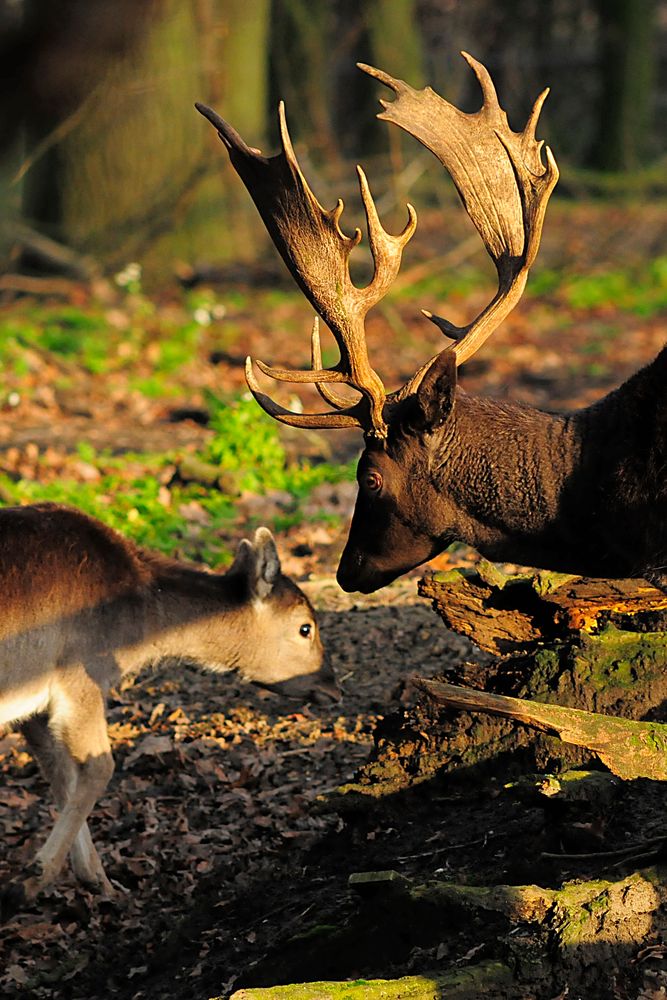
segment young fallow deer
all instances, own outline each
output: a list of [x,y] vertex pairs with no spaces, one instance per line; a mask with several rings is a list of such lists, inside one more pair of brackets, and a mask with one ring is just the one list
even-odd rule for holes
[[[363,321],[368,310],[384,296],[398,273],[403,248],[415,231],[416,215],[409,205],[407,227],[396,237],[382,229],[363,170],[357,168],[375,273],[368,287],[359,290],[350,280],[347,258],[362,236],[358,228],[350,238],[339,229],[343,203],[326,212],[312,193],[294,156],[282,103],[279,112],[282,153],[268,159],[251,147],[210,108],[196,107],[214,125],[290,272],[339,345],[340,359],[331,369],[322,369],[317,318],[313,329],[311,371],[281,370],[256,362],[261,372],[278,380],[315,383],[333,412],[296,415],[263,394],[247,359],[246,382],[262,408],[277,420],[296,426],[323,428],[361,427],[366,445],[358,466],[359,491],[349,536],[338,570],[338,581],[346,591],[372,592],[460,539],[476,547],[487,557],[591,576],[644,576],[667,586],[667,348],[652,363],[596,405],[560,416],[518,404],[471,396],[457,386],[457,368],[474,354],[519,301],[538,249],[546,206],[559,174],[548,147],[545,167],[534,131],[547,90],[538,98],[523,133],[511,131],[486,68],[464,53],[480,84],[484,102],[477,114],[464,114],[428,88],[419,91],[381,71],[361,64],[360,68],[390,88],[397,97],[378,117],[398,125],[429,148],[450,172],[465,207],[498,271],[498,292],[478,317],[462,329],[431,313],[425,313],[453,343],[425,363],[401,389],[387,394],[367,355]],[[330,386],[345,382],[362,395],[353,406]]]
[[287,693],[302,694],[319,689],[335,697],[335,683],[324,654],[313,609],[303,592],[282,573],[275,542],[267,528],[258,528],[253,542],[242,540],[233,564],[224,575],[208,572],[139,548],[100,522],[76,510],[50,503],[0,510],[0,577],[4,583],[0,604],[0,724],[13,724],[22,731],[54,794],[60,815],[27,875],[11,883],[0,896],[0,915],[7,917],[56,878],[69,852],[77,879],[107,894],[112,891],[85,820],[112,777],[113,765],[104,713],[108,690],[143,667],[170,657],[216,672],[236,671],[244,680],[282,687]]

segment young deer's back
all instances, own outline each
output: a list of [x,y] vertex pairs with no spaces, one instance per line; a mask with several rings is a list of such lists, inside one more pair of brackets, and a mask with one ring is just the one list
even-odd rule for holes
[[152,580],[151,568],[141,559],[139,551],[132,543],[101,523],[77,511],[51,504],[39,504],[31,506],[0,509],[0,574],[3,584],[0,606],[0,635],[4,638],[16,634],[22,629],[44,624],[66,615],[74,615],[130,592],[142,593]]
[[0,691],[9,684],[25,683],[27,670],[38,675],[52,668],[105,656],[104,670],[111,671],[109,656],[115,660],[113,675],[105,679],[108,684],[150,662],[165,657],[187,658],[213,670],[238,669],[246,679],[275,683],[317,673],[325,662],[312,607],[298,587],[282,574],[275,546],[266,528],[262,564],[249,542],[242,543],[234,565],[223,576],[141,549],[120,534],[81,512],[50,503],[25,507],[0,509],[0,573],[4,584],[0,600]]

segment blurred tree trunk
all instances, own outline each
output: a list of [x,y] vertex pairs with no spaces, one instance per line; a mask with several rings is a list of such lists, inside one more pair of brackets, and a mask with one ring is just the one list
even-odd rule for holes
[[225,25],[223,51],[217,55],[221,60],[219,71],[223,76],[223,96],[226,115],[231,122],[239,123],[238,127],[250,136],[253,144],[258,146],[266,140],[267,118],[269,28],[270,0],[223,0],[221,10]]
[[81,121],[86,101],[104,75],[112,61],[130,50],[142,36],[147,19],[159,0],[119,0],[112,11],[97,0],[67,0],[55,5],[49,0],[24,0],[8,34],[3,35],[2,57],[7,87],[0,102],[0,118],[6,131],[2,138],[13,138],[15,150],[21,142],[24,152],[22,165],[15,164],[23,183],[19,188],[23,215],[27,223],[37,225],[42,232],[57,239],[63,238],[64,217],[63,174],[67,172],[63,159],[65,140]]
[[[291,132],[296,136],[307,131],[310,149],[318,149],[327,157],[336,157],[338,150],[332,123],[332,110],[331,51],[337,43],[333,22],[333,7],[329,2],[312,3],[307,0],[274,0],[272,7],[271,42],[270,53],[272,77],[273,105],[279,100],[285,100]],[[272,126],[277,138],[277,129],[273,121]]]
[[602,90],[599,108],[598,133],[591,154],[591,166],[608,171],[624,171],[636,169],[642,164],[648,136],[657,63],[655,40],[655,0],[597,0],[601,36],[600,71]]
[[368,0],[366,17],[370,46],[376,65],[397,78],[406,80],[415,88],[423,88],[424,82],[422,40],[417,15],[417,0]]
[[334,68],[336,79],[334,116],[341,147],[348,156],[357,156],[374,151],[386,151],[388,143],[394,159],[400,159],[398,152],[404,139],[398,130],[385,130],[368,127],[379,110],[377,96],[390,97],[387,90],[359,72],[355,64],[361,62],[373,65],[417,88],[424,86],[423,47],[416,0],[365,0],[364,4],[349,0],[340,0],[336,7],[337,21],[338,59]]
[[[68,109],[71,125],[31,166],[25,181],[25,213],[33,223],[71,245],[103,259],[111,267],[150,254],[149,270],[171,270],[175,258],[216,260],[252,256],[261,232],[255,221],[255,211],[236,176],[223,165],[228,158],[211,129],[192,108],[195,99],[213,104],[256,145],[265,139],[269,0],[163,0],[155,5],[139,43],[110,60],[86,98]],[[62,128],[63,116],[38,124],[41,136]]]

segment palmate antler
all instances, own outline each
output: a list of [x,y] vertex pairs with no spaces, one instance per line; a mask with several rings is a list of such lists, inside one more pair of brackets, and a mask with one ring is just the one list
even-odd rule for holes
[[[286,126],[284,106],[281,101],[279,112],[282,152],[269,159],[247,146],[235,130],[208,108],[197,104],[198,110],[214,125],[227,148],[232,163],[246,185],[276,246],[303,292],[334,335],[340,351],[340,361],[330,369],[321,369],[318,327],[313,330],[313,359],[317,369],[303,372],[270,368],[261,362],[256,362],[262,372],[278,380],[317,383],[345,382],[362,393],[362,400],[350,407],[323,414],[295,414],[281,407],[262,393],[254,377],[251,358],[246,361],[246,377],[251,390],[262,407],[279,420],[296,426],[327,427],[358,426],[383,439],[387,432],[383,412],[386,396],[383,384],[368,360],[364,329],[365,315],[385,294],[398,273],[403,248],[415,231],[417,213],[408,205],[408,223],[401,234],[392,237],[381,226],[364,172],[358,167],[359,184],[367,221],[369,241],[374,263],[374,275],[367,288],[359,289],[352,283],[349,273],[349,255],[362,237],[358,228],[351,238],[341,231],[339,222],[343,209],[342,199],[330,212],[323,209],[312,192],[297,162]],[[342,400],[322,387],[324,396],[338,408]]]
[[[401,234],[392,237],[381,226],[363,169],[357,168],[375,274],[364,290],[352,284],[349,273],[349,255],[362,237],[358,228],[351,238],[341,231],[342,200],[330,212],[322,208],[301,172],[291,144],[282,102],[279,111],[282,152],[269,159],[247,145],[236,131],[211,110],[199,104],[196,108],[213,124],[227,148],[232,163],[246,185],[275,244],[299,286],[334,335],[340,351],[340,361],[330,369],[322,368],[318,324],[313,327],[310,371],[277,370],[257,361],[260,371],[278,380],[314,383],[335,411],[321,414],[294,414],[263,394],[254,376],[252,359],[246,359],[246,380],[256,400],[272,417],[292,425],[324,428],[360,426],[369,435],[386,439],[388,416],[393,405],[417,390],[425,374],[439,354],[421,367],[403,388],[387,397],[381,380],[368,361],[364,329],[365,314],[386,294],[400,267],[402,250],[416,229],[416,211],[408,204],[408,223]],[[377,69],[359,63],[360,68],[392,89],[397,97],[378,117],[399,125],[429,148],[450,172],[467,211],[478,230],[498,272],[498,290],[492,301],[472,323],[462,329],[439,317],[424,313],[452,340],[457,365],[468,359],[501,323],[521,297],[529,269],[537,253],[547,201],[559,175],[548,146],[546,167],[541,163],[541,142],[535,141],[535,127],[547,90],[539,96],[523,133],[514,133],[509,127],[487,70],[464,52],[479,81],[485,101],[477,114],[464,114],[426,87],[421,92]],[[363,395],[352,407],[329,386],[336,382],[345,382]]]
[[[535,140],[535,130],[548,87],[538,96],[523,132],[515,133],[509,127],[506,114],[499,104],[494,85],[486,68],[464,51],[463,56],[475,73],[483,93],[483,106],[476,114],[465,114],[443,99],[429,87],[419,91],[379,70],[363,64],[358,66],[394,91],[396,98],[392,103],[381,101],[384,111],[377,117],[397,124],[434,153],[451,175],[468,214],[479,232],[498,273],[498,291],[492,300],[473,322],[464,327],[458,327],[424,310],[425,315],[456,343],[452,348],[459,366],[477,351],[517,304],[524,290],[529,270],[537,255],[548,200],[558,179],[558,169],[550,148],[546,147],[546,168],[540,159],[543,142]],[[400,392],[401,397],[414,389],[435,359],[431,359]]]

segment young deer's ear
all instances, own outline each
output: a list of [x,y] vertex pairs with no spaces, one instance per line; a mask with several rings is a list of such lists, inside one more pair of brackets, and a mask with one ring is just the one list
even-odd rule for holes
[[259,527],[255,533],[254,542],[254,551],[256,562],[256,582],[255,587],[257,595],[262,599],[268,596],[281,573],[280,559],[274,539],[270,531],[265,527]]
[[417,391],[416,399],[417,409],[417,429],[424,431],[437,431],[448,418],[453,408],[457,382],[456,356],[452,350],[445,350],[435,360],[425,375]]
[[251,542],[247,539],[242,539],[239,544],[236,555],[232,564],[226,573],[243,575],[252,580],[255,576],[256,568],[256,560],[255,551]]

